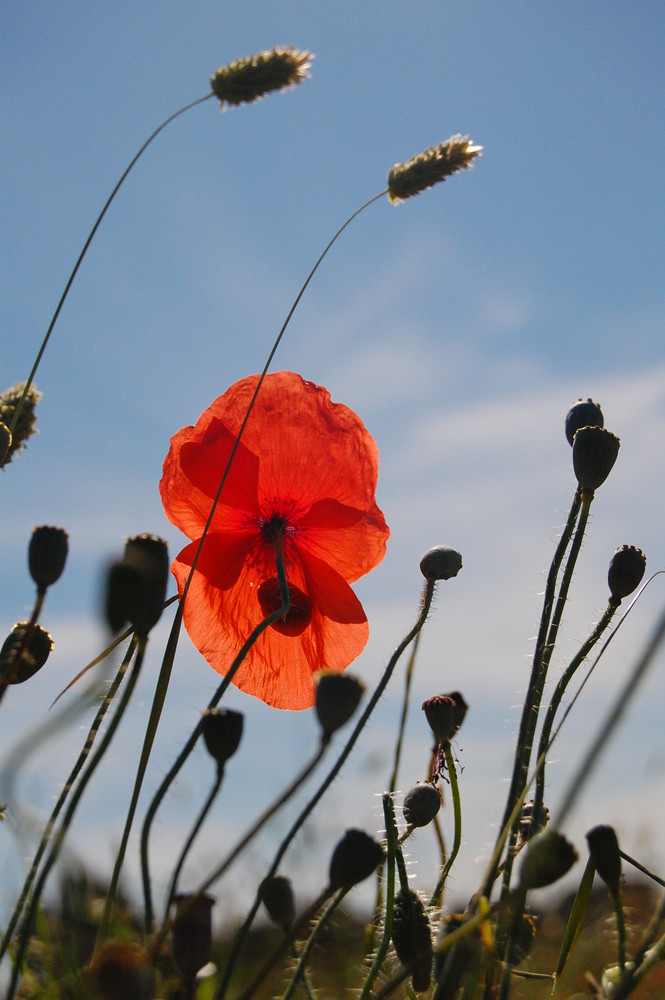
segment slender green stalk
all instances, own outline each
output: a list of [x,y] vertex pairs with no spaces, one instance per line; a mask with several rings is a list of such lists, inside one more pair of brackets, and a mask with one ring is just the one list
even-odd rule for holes
[[[391,678],[395,666],[405,650],[415,638],[424,625],[430,610],[435,588],[435,580],[428,579],[424,589],[417,621],[395,650],[384,672],[383,676],[333,768],[317,791],[301,812],[282,842],[265,877],[270,878],[275,874],[283,857],[297,833],[335,779],[352,750]],[[225,996],[234,967],[247,934],[260,905],[262,895],[257,891],[254,902],[235,938],[223,977],[216,995],[216,1000],[220,1000]]]
[[[204,723],[200,720],[155,794],[144,820],[141,837],[141,863],[145,910],[144,920],[146,933],[151,934],[154,915],[150,883],[148,852],[148,844],[151,825],[157,810],[170,786],[192,751],[202,731]],[[208,705],[208,710],[216,707],[228,687],[246,655],[260,635],[274,622],[288,613],[290,606],[290,599],[282,555],[276,552],[276,569],[279,582],[282,605],[258,624],[241,648],[230,668]],[[178,636],[179,626],[182,616],[182,604],[181,602],[169,639],[165,661],[171,649],[174,654]]]
[[382,937],[360,995],[360,1000],[368,1000],[374,983],[379,973],[389,949],[391,943],[394,914],[395,892],[395,867],[396,855],[399,849],[393,798],[389,791],[383,794],[383,807],[386,835],[386,897]]
[[613,1000],[624,1000],[646,976],[653,966],[665,956],[665,934],[656,942],[656,935],[660,926],[665,918],[665,894],[663,894],[659,905],[643,934],[632,962],[626,967],[613,995]]
[[104,205],[86,240],[64,289],[39,350],[13,417],[9,431],[13,433],[24,405],[25,401],[50,338],[60,313],[80,266],[91,243],[108,209],[126,178],[136,163],[150,144],[170,123],[190,109],[213,97],[215,93],[211,92],[202,97],[189,103],[174,113],[158,126],[144,143],[129,164],[121,176]]
[[33,887],[41,860],[48,846],[56,821],[91,750],[104,717],[120,685],[134,653],[136,641],[132,640],[111,684],[108,689],[91,725],[84,745],[61,792],[44,829],[40,843],[25,881],[20,895],[0,946],[0,960],[4,955],[11,941],[14,930]]
[[639,870],[649,878],[665,888],[665,880],[644,866],[625,852],[620,849],[620,857],[628,863]]
[[173,872],[170,885],[167,893],[163,922],[167,921],[169,912],[176,893],[180,874],[189,851],[217,795],[223,779],[223,768],[218,768],[215,780],[209,793],[197,817],[190,833],[183,847]]
[[[286,989],[282,995],[281,1000],[291,1000],[298,985],[304,976],[311,953],[320,935],[348,890],[340,889],[328,903],[314,926],[304,947],[301,952],[296,968]],[[252,994],[248,992],[242,995],[241,1000],[249,999]]]
[[130,699],[137,681],[141,663],[139,650],[120,701],[105,733],[95,752],[81,776],[77,786],[71,797],[57,833],[51,842],[50,851],[44,863],[40,874],[35,884],[28,909],[23,919],[8,992],[5,1000],[12,1000],[16,991],[26,949],[35,920],[40,899],[48,876],[57,858],[66,834],[72,823],[74,815],[84,791],[109,746]]
[[446,881],[458,854],[461,844],[462,821],[460,797],[454,758],[449,742],[444,748],[444,752],[450,785],[454,817],[454,837],[452,846],[447,860],[441,871],[437,884],[431,896],[429,906],[439,905]]

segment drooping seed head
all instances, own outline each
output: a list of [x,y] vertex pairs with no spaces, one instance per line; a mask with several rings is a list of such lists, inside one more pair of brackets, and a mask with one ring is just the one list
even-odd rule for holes
[[462,555],[456,550],[446,546],[435,546],[426,551],[420,562],[420,569],[427,580],[446,580],[456,577],[462,567]]

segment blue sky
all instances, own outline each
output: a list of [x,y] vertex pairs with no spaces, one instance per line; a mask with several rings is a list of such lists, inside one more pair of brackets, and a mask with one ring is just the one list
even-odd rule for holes
[[[383,199],[361,215],[338,242],[300,304],[275,363],[300,372],[358,411],[381,449],[379,500],[393,532],[387,558],[358,588],[373,634],[354,670],[371,686],[413,617],[419,590],[418,560],[426,548],[441,541],[461,549],[465,568],[442,592],[422,642],[401,785],[406,790],[425,770],[429,738],[417,706],[435,692],[460,688],[472,707],[460,737],[466,829],[457,887],[471,892],[501,808],[547,566],[574,487],[562,420],[571,401],[587,394],[602,402],[607,425],[623,439],[618,465],[596,500],[555,672],[567,663],[604,607],[606,566],[616,545],[632,543],[646,550],[650,572],[665,565],[662,520],[665,426],[663,115],[665,21],[660,3],[377,3],[26,3],[3,9],[3,371],[6,384],[25,378],[78,252],[116,179],[150,131],[177,108],[205,93],[216,66],[272,45],[289,44],[315,53],[310,79],[294,91],[223,113],[212,99],[169,126],[139,163],[105,219],[66,303],[35,382],[43,392],[38,435],[2,475],[4,497],[2,598],[7,627],[29,612],[33,592],[24,563],[33,525],[59,523],[71,533],[66,577],[48,595],[44,621],[57,646],[43,680],[10,692],[2,711],[6,745],[26,734],[67,680],[98,651],[104,637],[96,618],[100,569],[128,536],[145,530],[164,536],[174,556],[185,541],[163,516],[157,486],[170,437],[237,379],[260,369],[287,311],[318,254],[350,213],[383,188],[389,167],[458,131],[485,148],[473,170],[395,208]],[[578,838],[595,822],[614,822],[626,849],[663,869],[665,753],[660,710],[665,692],[662,655],[569,829]],[[193,880],[294,770],[317,736],[311,716],[276,713],[233,691],[227,704],[247,713],[245,745],[190,870]],[[286,871],[314,892],[325,877],[327,851],[346,826],[380,827],[378,799],[388,775],[402,685],[398,675],[360,746]],[[72,831],[72,847],[102,871],[110,867],[165,633],[154,639],[133,716]],[[663,604],[662,584],[655,581],[574,714],[551,767],[553,806]],[[154,788],[216,686],[216,677],[184,637],[148,786]],[[56,756],[38,749],[21,775],[26,807],[45,809],[79,741],[90,710],[58,739]],[[211,779],[202,751],[180,783],[158,832],[159,856],[167,863]],[[433,870],[429,839],[421,835],[412,855],[420,886],[428,888]],[[321,878],[309,885],[301,858],[314,838],[321,851]],[[271,851],[267,841],[246,862],[258,879]],[[9,842],[7,880],[26,846]],[[244,891],[230,879],[228,905]]]

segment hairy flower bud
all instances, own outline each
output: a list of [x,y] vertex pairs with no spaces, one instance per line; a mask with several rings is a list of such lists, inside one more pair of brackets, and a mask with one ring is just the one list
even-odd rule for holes
[[441,805],[441,797],[438,789],[432,784],[428,782],[418,784],[405,794],[403,804],[403,815],[406,822],[412,827],[419,828],[426,826],[432,821],[438,813]]
[[371,875],[384,858],[384,851],[380,844],[365,832],[357,829],[348,829],[335,848],[331,858],[329,870],[329,883],[332,890],[352,887]]
[[[9,464],[13,456],[21,451],[32,434],[37,433],[36,426],[36,406],[42,395],[32,384],[27,392],[21,409],[11,434],[11,441],[3,464]],[[14,422],[18,407],[26,386],[26,382],[18,382],[0,394],[0,419],[10,430]]]
[[298,50],[292,47],[278,47],[236,60],[218,69],[211,78],[211,88],[222,104],[236,105],[254,102],[270,92],[283,90],[296,85],[309,76],[307,72],[313,56],[310,52]]
[[[26,681],[36,674],[45,664],[53,649],[53,640],[50,634],[38,624],[33,624],[26,647],[24,647],[26,630],[28,626],[28,622],[22,622],[14,625],[11,631],[5,640],[0,651],[0,681],[10,671],[9,680],[3,683],[19,684]],[[17,662],[16,655],[20,647],[24,648]]]
[[221,770],[228,759],[234,755],[238,748],[242,736],[244,720],[243,714],[232,710],[213,708],[205,711],[202,720],[202,728],[204,740],[207,749]]
[[212,952],[212,908],[214,904],[214,898],[207,895],[196,895],[182,894],[175,897],[176,911],[173,922],[171,949],[174,962],[183,980],[187,982],[194,980],[197,972],[210,961]]
[[610,825],[600,825],[595,827],[586,834],[589,851],[598,875],[605,883],[612,894],[616,894],[620,887],[622,868],[620,850],[616,832]]
[[457,550],[444,546],[436,546],[427,550],[420,562],[421,573],[429,580],[447,580],[456,576],[462,567],[462,556]]
[[456,134],[440,144],[429,148],[405,162],[395,164],[388,174],[388,196],[393,205],[432,187],[458,171],[471,167],[473,159],[481,153],[482,146],[473,145],[468,136]]
[[34,528],[29,545],[28,554],[29,571],[39,591],[43,593],[47,588],[58,580],[64,569],[68,552],[68,533],[61,528],[46,526]]
[[262,883],[260,890],[261,898],[271,919],[286,931],[291,927],[295,918],[295,903],[293,891],[290,880],[283,876],[273,876]]
[[466,714],[468,706],[461,694],[457,692],[435,696],[425,701],[421,707],[424,712],[438,744],[442,746],[450,742],[460,728]]
[[528,890],[545,887],[563,877],[577,860],[577,851],[563,835],[554,830],[547,830],[529,841],[520,871],[520,889]]
[[398,959],[411,976],[413,988],[416,992],[425,992],[429,987],[432,973],[433,951],[430,922],[426,909],[422,901],[416,893],[409,889],[396,894],[394,905],[392,940]]
[[603,428],[595,426],[586,426],[579,429],[575,434],[573,441],[573,450],[572,454],[574,471],[580,487],[583,493],[592,493],[606,480],[614,465],[619,452],[620,442],[618,437]]
[[604,419],[600,405],[589,398],[585,399],[578,399],[571,407],[568,412],[565,419],[565,432],[568,443],[572,446],[576,431],[585,426],[597,426],[602,428],[604,425]]
[[364,691],[364,686],[361,681],[351,675],[340,673],[336,671],[318,671],[314,677],[316,688],[316,713],[323,732],[324,737],[328,737],[347,722],[355,712]]
[[634,546],[624,545],[616,549],[610,562],[608,572],[608,584],[611,594],[610,603],[616,606],[620,604],[622,599],[630,595],[640,585],[646,569],[646,557],[640,549]]

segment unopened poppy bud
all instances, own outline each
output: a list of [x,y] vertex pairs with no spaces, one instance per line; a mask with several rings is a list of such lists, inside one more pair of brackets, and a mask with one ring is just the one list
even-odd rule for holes
[[555,830],[547,830],[529,841],[520,870],[520,887],[524,890],[536,889],[550,885],[565,875],[576,861],[578,856],[576,850],[564,836]]
[[365,832],[357,829],[348,829],[337,845],[331,858],[329,870],[329,883],[332,890],[343,888],[351,888],[371,875],[384,858],[384,851],[380,844]]
[[622,872],[621,856],[616,831],[609,825],[599,825],[590,830],[586,835],[590,855],[599,876],[605,883],[612,894],[616,894],[619,890]]
[[397,204],[409,197],[414,196],[442,181],[456,172],[471,167],[473,159],[479,155],[483,147],[475,145],[467,137],[457,133],[441,144],[429,148],[405,162],[398,163],[389,171],[387,182],[389,199],[393,204]]
[[418,784],[405,794],[403,804],[403,815],[406,822],[412,827],[419,828],[426,826],[436,817],[441,805],[441,798],[438,789],[432,784],[428,782]]
[[8,427],[4,422],[0,421],[0,467],[4,466],[6,459],[11,447],[12,441],[12,435]]
[[309,76],[307,72],[313,57],[311,53],[290,47],[279,47],[250,56],[238,59],[218,69],[211,78],[211,88],[222,104],[236,105],[253,102],[271,92],[283,90],[296,85]]
[[68,533],[61,528],[46,526],[34,528],[30,541],[28,555],[29,571],[39,591],[43,592],[59,579],[64,569],[68,552]]
[[411,976],[413,988],[416,992],[425,992],[430,986],[433,958],[433,949],[430,922],[425,906],[419,896],[411,890],[397,892],[394,905],[392,940],[398,959]]
[[323,732],[324,737],[328,737],[347,722],[355,711],[364,692],[364,686],[361,681],[351,675],[334,671],[321,671],[315,674],[316,692],[316,713]]
[[634,546],[624,545],[616,549],[609,565],[608,576],[608,584],[611,594],[610,603],[616,606],[620,604],[622,599],[630,595],[639,585],[644,575],[646,567],[646,557],[640,549]]
[[620,445],[620,441],[618,437],[603,428],[595,426],[586,426],[579,429],[574,435],[572,456],[574,471],[582,492],[593,493],[608,477],[616,461]]
[[[32,434],[37,433],[36,426],[36,406],[42,395],[32,384],[26,394],[21,411],[12,432],[10,444],[3,464],[9,464],[13,456],[21,451]],[[26,382],[18,382],[0,394],[0,420],[10,429],[25,388]]]
[[453,692],[449,694],[437,695],[425,701],[421,707],[434,734],[438,744],[442,746],[450,742],[459,729],[464,719],[468,706],[459,692]]
[[89,969],[91,979],[95,989],[95,1000],[151,1000],[155,995],[154,971],[145,950],[129,942],[117,940],[109,942],[94,956]]
[[295,903],[293,890],[290,880],[283,876],[273,876],[262,883],[260,891],[262,900],[271,919],[279,926],[286,930],[292,925],[295,918]]
[[244,714],[231,710],[212,708],[205,711],[202,720],[202,731],[207,750],[217,763],[219,769],[223,769],[225,763],[237,750],[242,736],[244,720]]
[[420,564],[421,573],[429,580],[447,580],[456,576],[462,567],[462,556],[457,550],[444,546],[436,546],[429,549],[422,558]]
[[23,646],[27,622],[16,623],[4,642],[0,651],[0,679],[7,670],[11,671],[9,683],[15,684],[22,683],[36,674],[45,664],[53,649],[53,640],[50,634],[38,624],[34,624],[27,643],[18,661],[15,660],[17,650]]
[[112,631],[118,631],[129,621],[139,636],[146,637],[160,618],[164,604],[168,575],[168,548],[163,540],[154,536],[145,534],[131,538],[127,541],[122,562],[115,563],[110,569],[107,583],[106,606],[106,617]]
[[172,957],[183,981],[190,982],[194,980],[198,971],[210,961],[212,952],[212,908],[214,904],[214,898],[207,895],[180,894],[175,898],[176,910],[173,922],[171,945]]
[[565,420],[565,432],[568,443],[572,446],[575,433],[582,427],[589,426],[597,426],[602,428],[604,425],[604,419],[600,405],[589,398],[585,399],[579,399],[572,405],[567,414]]

